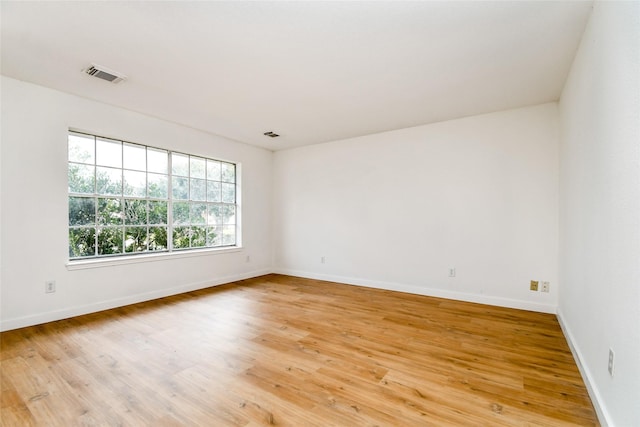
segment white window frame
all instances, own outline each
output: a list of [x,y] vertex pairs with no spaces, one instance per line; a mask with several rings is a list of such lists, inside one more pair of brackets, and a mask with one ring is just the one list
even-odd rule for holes
[[[154,261],[164,259],[206,255],[213,253],[234,252],[241,249],[241,165],[237,162],[223,160],[151,146],[105,137],[91,133],[69,129],[68,134],[94,139],[93,163],[84,163],[71,161],[68,147],[67,167],[69,171],[73,165],[93,165],[93,193],[72,192],[69,184],[67,194],[67,207],[69,211],[72,197],[82,197],[93,200],[94,204],[93,222],[79,225],[73,225],[70,218],[67,224],[69,253],[67,265],[68,269],[90,268],[102,266]],[[121,188],[119,193],[114,195],[98,194],[97,168],[101,166],[96,158],[97,139],[114,141],[120,144],[121,149],[127,145],[133,145],[145,149],[145,170],[136,169],[145,173],[145,196],[125,195],[124,173],[129,170],[121,159],[119,170],[121,179]],[[167,201],[166,248],[161,250],[149,250],[149,228],[154,226],[149,223],[148,206],[146,224],[130,224],[130,227],[147,227],[146,249],[138,252],[126,252],[126,235],[127,225],[124,215],[124,206],[127,200],[144,200],[146,206],[152,201]],[[106,228],[104,224],[100,224],[98,212],[98,199],[119,199],[121,204],[122,222],[112,227],[121,229],[120,252],[115,254],[99,254],[99,230]],[[167,152],[167,199],[148,196],[148,189],[149,167],[146,154],[148,149]],[[178,199],[174,197],[172,184],[175,176],[172,169],[172,162],[174,155],[187,156],[189,168],[186,176],[181,176],[188,181],[187,190],[188,194],[186,199]],[[70,235],[72,229],[93,229],[94,251],[92,255],[73,257],[71,251]],[[186,203],[190,213],[193,205],[206,205],[204,222],[195,223],[190,216],[188,224],[183,225],[175,224],[173,220],[174,203]],[[220,241],[216,243],[205,238],[204,245],[192,247],[192,227],[210,232],[216,229],[229,231],[233,229],[234,243],[225,242],[221,232]],[[204,183],[204,199],[194,200],[190,190],[194,178],[191,171],[191,158],[204,161],[205,168]],[[221,212],[231,206],[235,208],[234,223],[212,224],[209,211],[217,207]],[[228,167],[232,166],[234,170],[234,182],[227,180],[220,174],[218,178],[206,176],[208,164]],[[180,227],[189,227],[189,247],[174,248],[174,231]],[[220,189],[220,200],[208,200],[207,185],[219,184]],[[228,197],[223,203],[222,186],[228,189],[233,185],[235,198],[232,203]],[[215,218],[223,218],[221,213]]]

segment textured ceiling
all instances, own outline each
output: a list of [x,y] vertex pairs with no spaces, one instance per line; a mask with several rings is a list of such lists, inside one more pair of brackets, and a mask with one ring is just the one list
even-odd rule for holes
[[[593,3],[589,2],[563,1],[465,2],[216,2],[1,2],[2,74],[154,116],[273,150],[340,139],[558,100]],[[80,72],[93,62],[127,74],[128,80],[115,86]],[[282,137],[270,139],[262,134],[273,130]]]

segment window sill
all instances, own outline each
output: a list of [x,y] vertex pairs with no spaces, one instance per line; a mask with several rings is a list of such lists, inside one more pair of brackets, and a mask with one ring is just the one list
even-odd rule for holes
[[100,268],[105,267],[132,264],[154,262],[158,261],[197,257],[211,255],[224,254],[242,251],[242,247],[234,246],[235,247],[215,248],[211,248],[185,251],[167,252],[152,254],[144,254],[125,256],[120,256],[105,258],[68,261],[66,265],[67,270],[76,270]]

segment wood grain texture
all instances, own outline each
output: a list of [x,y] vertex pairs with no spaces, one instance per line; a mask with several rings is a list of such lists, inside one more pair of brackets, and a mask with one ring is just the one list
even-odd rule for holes
[[556,318],[551,315],[277,275],[271,275],[1,334],[1,426],[458,426],[462,425],[519,426],[585,426],[598,424],[591,402]]

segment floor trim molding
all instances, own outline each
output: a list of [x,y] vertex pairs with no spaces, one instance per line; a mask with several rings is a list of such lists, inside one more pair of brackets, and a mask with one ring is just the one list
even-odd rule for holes
[[582,377],[595,410],[599,421],[603,427],[612,426],[614,425],[608,412],[604,404],[598,389],[588,368],[582,362],[584,359],[579,349],[574,343],[576,342],[573,335],[564,318],[560,309],[558,309],[556,315],[561,328]]
[[176,287],[161,289],[127,296],[80,306],[67,308],[21,317],[10,319],[5,319],[0,322],[0,331],[6,331],[64,319],[147,301],[188,292],[264,275],[271,273],[271,269],[263,269],[250,272],[225,276],[213,279],[184,284]]
[[420,295],[484,304],[539,312],[553,314],[557,312],[556,306],[506,298],[476,294],[472,294],[404,284],[356,278],[334,275],[321,274],[282,268],[274,268],[273,273],[348,284],[353,285],[410,293]]

